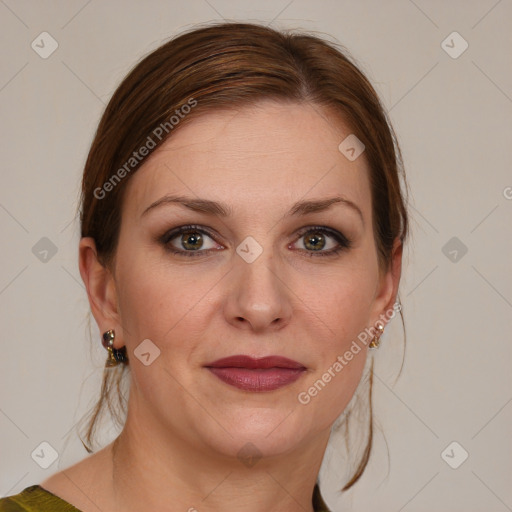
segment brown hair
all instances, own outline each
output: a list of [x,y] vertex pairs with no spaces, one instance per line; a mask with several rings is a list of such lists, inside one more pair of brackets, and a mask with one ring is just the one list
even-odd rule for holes
[[[375,240],[381,269],[389,269],[395,239],[405,241],[408,231],[408,218],[406,206],[406,185],[401,153],[395,134],[375,91],[368,80],[353,62],[343,47],[309,34],[278,31],[261,25],[245,23],[219,23],[186,32],[170,40],[142,59],[128,74],[114,93],[103,114],[90,149],[83,174],[80,215],[82,237],[92,237],[95,241],[99,260],[107,267],[113,266],[120,227],[123,192],[128,181],[144,161],[135,161],[133,154],[153,140],[151,151],[163,142],[177,129],[203,113],[221,109],[237,108],[266,99],[289,102],[306,102],[333,111],[365,145],[365,156],[369,166]],[[90,416],[84,446],[90,452],[98,417],[107,406],[117,425],[122,425],[126,407],[126,399],[120,387],[127,365],[122,363],[113,369],[105,369],[100,398]],[[361,477],[369,459],[373,434],[370,375],[370,429],[364,454],[354,474],[342,490],[348,489]],[[117,395],[118,407],[113,403],[112,390]],[[108,199],[101,199],[108,191]]]

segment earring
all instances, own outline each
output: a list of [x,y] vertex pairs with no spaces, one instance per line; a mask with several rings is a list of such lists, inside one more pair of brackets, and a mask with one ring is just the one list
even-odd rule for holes
[[369,345],[369,348],[373,349],[377,349],[379,347],[380,343],[380,338],[382,335],[384,331],[384,327],[380,324],[378,324],[377,327],[378,331],[374,336]]
[[126,354],[126,348],[124,345],[121,349],[116,349],[113,347],[115,336],[115,331],[111,329],[103,333],[102,342],[103,347],[109,352],[105,365],[105,367],[112,367],[116,366],[120,363],[126,363],[127,365],[128,360]]

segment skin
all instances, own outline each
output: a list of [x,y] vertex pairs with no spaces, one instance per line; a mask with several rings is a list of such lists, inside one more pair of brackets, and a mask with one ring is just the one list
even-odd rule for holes
[[[314,105],[263,102],[248,108],[206,114],[183,126],[155,152],[133,176],[127,186],[114,269],[105,269],[97,260],[94,239],[82,238],[79,250],[80,271],[88,293],[91,309],[101,333],[111,328],[116,331],[115,348],[127,346],[132,378],[126,425],[116,442],[40,484],[83,510],[173,510],[224,511],[312,511],[311,497],[332,427],[352,397],[361,378],[367,354],[366,346],[305,406],[296,399],[326,372],[366,327],[371,327],[395,303],[401,272],[402,245],[396,242],[391,266],[385,271],[379,268],[372,222],[372,207],[365,153],[351,163],[338,149],[339,143],[352,132],[336,117]],[[224,383],[203,367],[206,363],[234,354],[286,356],[303,364],[308,369],[299,380],[278,390],[260,393],[240,390]],[[202,250],[217,249],[196,257],[173,255],[157,240],[170,229],[188,224],[209,228],[214,237],[204,234]],[[312,233],[297,234],[307,226],[325,226],[338,231],[353,241],[351,247],[331,256],[321,257],[308,244]],[[143,211],[167,193],[221,201],[233,209],[233,216],[206,215],[172,203]],[[340,202],[323,211],[294,217],[284,216],[295,201],[327,198],[339,194],[356,204],[362,214]],[[264,251],[253,263],[247,263],[235,250],[248,235],[254,238]],[[132,353],[147,338],[162,352],[149,366],[143,365]],[[251,468],[236,456],[239,450],[250,441],[262,456]],[[324,233],[325,252],[339,244],[329,233]],[[178,235],[172,242],[173,248],[187,251],[181,243],[186,236]]]

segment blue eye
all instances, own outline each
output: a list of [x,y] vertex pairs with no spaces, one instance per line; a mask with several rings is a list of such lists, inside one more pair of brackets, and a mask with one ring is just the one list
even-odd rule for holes
[[[219,245],[215,248],[215,243],[205,247],[205,243],[209,239],[214,242],[214,237],[209,231],[202,227],[195,225],[185,225],[174,229],[164,234],[159,240],[166,250],[178,256],[193,257],[203,256],[212,252],[220,250],[224,247]],[[302,229],[298,236],[298,240],[305,239],[304,248],[298,249],[308,256],[333,256],[351,247],[352,242],[341,233],[333,229],[321,226],[311,226]],[[335,245],[327,250],[324,250],[326,246],[333,245],[333,239]],[[179,247],[174,243],[174,239],[178,239]]]

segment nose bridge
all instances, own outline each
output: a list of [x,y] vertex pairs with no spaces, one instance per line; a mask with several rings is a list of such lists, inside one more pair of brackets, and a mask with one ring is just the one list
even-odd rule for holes
[[[234,286],[232,295],[229,299],[230,303],[229,309],[231,320],[238,319],[239,323],[243,318],[255,329],[263,329],[271,324],[286,323],[291,311],[290,296],[287,288],[284,283],[283,267],[279,263],[279,259],[274,256],[272,244],[264,248],[253,237],[248,237],[239,244],[234,262],[235,267],[233,276]],[[271,240],[270,235],[265,240]]]

